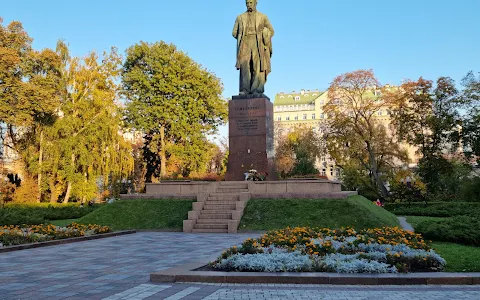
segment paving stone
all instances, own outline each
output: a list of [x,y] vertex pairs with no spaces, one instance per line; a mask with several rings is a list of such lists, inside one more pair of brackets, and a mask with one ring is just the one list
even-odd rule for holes
[[179,299],[186,300],[209,299],[347,299],[353,300],[368,299],[402,300],[431,299],[455,299],[480,300],[480,286],[359,286],[271,284],[191,284],[187,283],[167,284],[169,288],[161,289],[162,284],[155,285],[149,282],[149,273],[163,270],[205,257],[215,256],[228,247],[240,244],[244,239],[257,235],[197,234],[151,232],[143,232],[136,234],[70,244],[5,253],[0,255],[0,299],[68,299],[72,300],[85,299],[93,300],[108,298],[132,289],[137,288],[137,293],[131,296],[131,300],[150,299]]

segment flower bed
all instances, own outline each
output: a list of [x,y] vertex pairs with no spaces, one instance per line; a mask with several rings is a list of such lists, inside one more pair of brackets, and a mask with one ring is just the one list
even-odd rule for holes
[[257,239],[248,239],[239,246],[232,247],[223,253],[216,261],[211,263],[209,267],[224,271],[284,272],[327,272],[350,273],[390,273],[424,271],[442,271],[446,264],[445,260],[432,250],[427,242],[418,234],[400,229],[387,227],[357,231],[351,228],[337,229],[300,227],[272,231]]
[[95,225],[82,225],[75,223],[73,223],[65,227],[60,227],[50,224],[46,225],[20,226],[6,226],[0,227],[0,247],[17,245],[31,243],[62,239],[85,236],[89,236],[97,234],[106,233],[111,231],[110,227]]

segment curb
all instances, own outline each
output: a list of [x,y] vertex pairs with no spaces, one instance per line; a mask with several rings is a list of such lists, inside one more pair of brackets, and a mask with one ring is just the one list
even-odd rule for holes
[[156,283],[169,283],[180,282],[230,284],[234,283],[239,284],[296,284],[353,285],[480,285],[480,273],[449,273],[443,272],[396,274],[354,274],[322,273],[306,272],[302,273],[282,272],[278,273],[256,272],[229,272],[207,271],[194,271],[206,265],[205,261],[189,263],[162,271],[150,274],[150,281]]
[[125,230],[127,231],[122,231],[100,234],[89,236],[76,237],[72,238],[48,241],[36,243],[23,244],[19,245],[3,247],[0,248],[0,253],[4,253],[22,250],[51,246],[63,244],[67,244],[72,243],[99,239],[117,236],[119,236],[136,233],[136,230]]

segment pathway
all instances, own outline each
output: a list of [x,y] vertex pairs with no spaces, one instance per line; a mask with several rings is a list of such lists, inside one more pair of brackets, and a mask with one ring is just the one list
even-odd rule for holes
[[134,300],[149,299],[181,299],[185,300],[202,299],[334,299],[462,299],[480,299],[480,286],[417,286],[413,287],[379,286],[350,286],[274,285],[218,285],[196,284],[153,284],[149,282],[149,274],[201,258],[219,254],[224,249],[237,244],[252,235],[161,233],[163,232],[144,232],[135,234],[76,243],[0,254],[0,299],[110,299],[130,299]]
[[410,225],[407,221],[405,217],[397,217],[397,218],[399,221],[401,227],[405,230],[412,231],[413,233],[414,229],[413,226]]

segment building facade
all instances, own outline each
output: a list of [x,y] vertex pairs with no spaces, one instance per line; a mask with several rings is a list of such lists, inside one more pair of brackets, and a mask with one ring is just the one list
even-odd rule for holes
[[[326,123],[327,116],[322,109],[328,101],[328,93],[324,91],[314,90],[302,90],[298,92],[287,93],[281,92],[276,95],[274,101],[274,122],[276,135],[279,136],[286,134],[298,126],[306,126],[311,128],[320,135],[327,130]],[[332,180],[339,180],[341,175],[341,170],[335,164],[335,162],[328,154],[317,157],[316,166],[322,176],[326,176]],[[388,107],[379,109],[375,116],[377,121],[388,128],[390,123]],[[403,145],[403,148],[407,150],[409,157],[411,167],[415,166],[419,160],[415,153],[416,149],[409,145]]]

